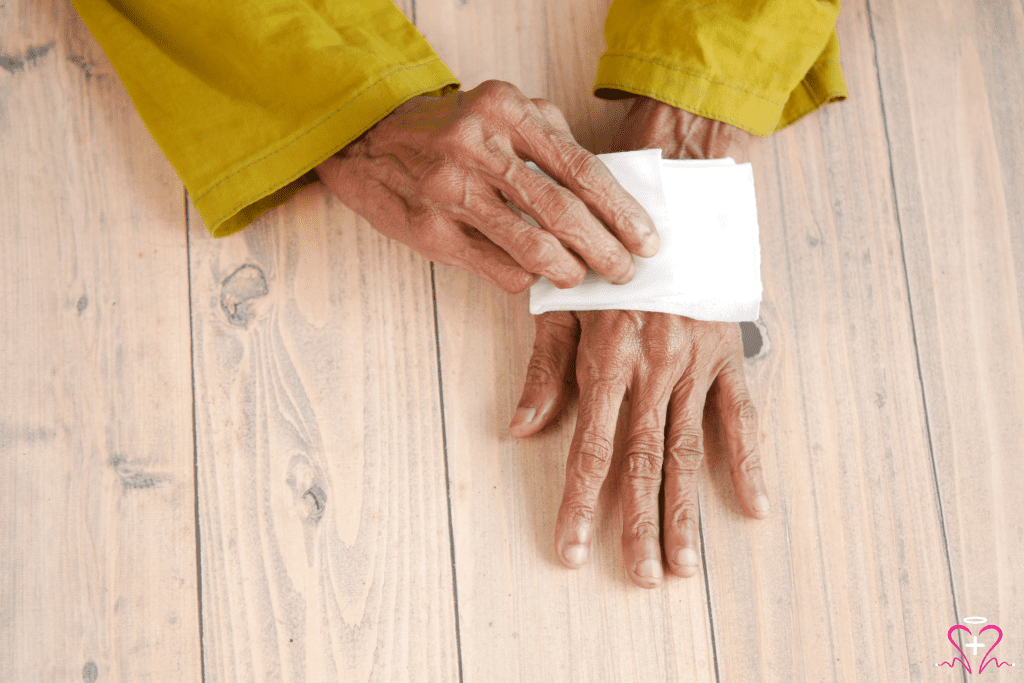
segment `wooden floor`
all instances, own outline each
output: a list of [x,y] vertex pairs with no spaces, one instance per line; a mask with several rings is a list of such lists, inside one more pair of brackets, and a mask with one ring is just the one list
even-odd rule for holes
[[[957,654],[945,636],[950,626],[976,615],[1002,627],[1003,639],[993,654],[1017,667],[987,667],[981,681],[1024,681],[1024,46],[1024,5],[1018,0],[847,0],[838,22],[849,97],[752,148],[762,233],[765,347],[745,365],[761,418],[761,444],[774,514],[762,523],[742,517],[712,442],[701,491],[702,572],[649,592],[631,585],[622,569],[613,481],[606,491],[591,563],[575,573],[558,565],[551,542],[574,413],[526,444],[509,438],[508,430],[534,334],[525,296],[511,297],[383,238],[316,186],[235,237],[213,241],[133,109],[114,71],[66,0],[0,0],[0,681],[311,681],[624,682],[685,681],[963,681],[962,668],[935,667]],[[583,145],[604,152],[622,109],[591,96],[607,0],[407,0],[403,7],[467,88],[498,77],[562,106]]]

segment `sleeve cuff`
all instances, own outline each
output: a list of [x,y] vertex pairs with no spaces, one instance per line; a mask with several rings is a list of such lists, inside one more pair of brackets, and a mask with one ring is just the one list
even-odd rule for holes
[[650,97],[695,114],[724,122],[762,136],[772,134],[782,114],[786,102],[783,93],[761,93],[723,81],[709,79],[698,73],[686,71],[641,55],[609,52],[602,56],[598,68],[595,92],[597,96],[611,99],[622,96],[613,91],[618,91]]
[[373,84],[342,102],[309,127],[296,131],[227,172],[211,185],[190,194],[193,203],[214,237],[223,237],[243,229],[264,213],[288,200],[304,187],[314,181],[309,171],[352,141],[412,97],[419,95],[441,95],[458,87],[458,81],[440,59],[434,58],[423,62],[398,65],[382,74]]
[[775,130],[778,131],[828,103],[844,100],[849,96],[840,62],[838,38],[834,32],[822,54],[790,95]]
[[632,95],[647,96],[698,115],[724,122],[765,138],[826,104],[845,99],[848,95],[840,61],[838,38],[834,31],[821,55],[791,93],[758,91],[746,85],[734,84],[723,78],[710,78],[698,72],[679,68],[655,58],[633,53],[607,52],[600,58],[594,94],[610,100]]

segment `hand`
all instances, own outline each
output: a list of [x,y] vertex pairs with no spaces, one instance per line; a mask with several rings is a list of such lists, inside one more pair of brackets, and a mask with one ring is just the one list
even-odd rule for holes
[[[439,97],[414,97],[316,169],[320,178],[336,196],[385,234],[406,244],[432,260],[463,267],[511,293],[522,291],[543,275],[560,287],[573,287],[583,279],[588,266],[613,283],[627,283],[636,272],[631,254],[651,257],[661,245],[652,220],[636,200],[626,193],[599,159],[575,143],[559,110],[548,101],[528,99],[508,82],[488,81],[470,91]],[[509,207],[506,200],[534,218],[541,227],[531,225]],[[526,166],[530,159],[553,180]]]
[[[622,543],[626,570],[635,584],[652,589],[663,578],[662,545],[671,571],[685,577],[697,574],[699,553],[697,485],[703,457],[702,419],[706,397],[722,419],[725,435],[725,449],[737,498],[746,515],[763,519],[769,510],[758,452],[756,412],[745,387],[741,336],[737,324],[703,322],[669,314],[611,310],[587,312],[555,312],[536,316],[536,340],[523,393],[510,431],[523,438],[538,432],[563,410],[574,363],[579,387],[579,411],[566,469],[566,483],[555,531],[556,552],[562,564],[573,569],[582,565],[588,558],[598,494],[609,471],[620,404],[627,395],[631,404],[620,490],[623,527]],[[664,486],[664,522],[659,517],[659,493]]]
[[[581,567],[589,554],[597,498],[612,461],[613,442],[620,403],[628,395],[631,405],[619,500],[623,523],[623,555],[628,575],[639,586],[653,588],[663,579],[662,546],[671,572],[684,577],[697,574],[699,553],[697,485],[703,457],[702,419],[706,401],[718,412],[725,431],[725,448],[738,501],[747,516],[764,519],[769,510],[758,450],[756,411],[745,388],[741,334],[737,324],[706,322],[669,314],[612,310],[587,312],[555,312],[536,316],[536,340],[521,400],[509,429],[515,437],[534,435],[562,411],[574,369],[580,391],[578,419],[567,463],[566,483],[555,531],[556,554],[566,567]],[[627,116],[616,145],[620,148],[661,147],[664,157],[742,156],[746,132],[640,97]],[[664,489],[664,517],[659,516],[659,492]]]

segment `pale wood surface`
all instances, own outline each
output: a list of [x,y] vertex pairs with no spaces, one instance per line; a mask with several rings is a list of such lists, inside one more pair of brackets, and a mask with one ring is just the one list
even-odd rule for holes
[[386,240],[316,185],[242,233],[214,241],[193,209],[190,223],[199,510],[207,681],[449,681],[458,677],[451,556],[429,264],[405,246]]
[[68,4],[4,0],[0,16],[0,340],[0,681],[194,681],[200,677],[187,260],[183,187],[134,112],[122,86],[98,46]]
[[865,2],[845,2],[838,27],[850,100],[819,112],[751,149],[758,191],[765,301],[761,312],[772,346],[764,359],[746,363],[761,408],[763,452],[776,513],[762,524],[741,519],[732,500],[727,468],[713,466],[703,505],[707,562],[723,680],[908,680],[954,680],[960,673],[933,670],[948,628],[955,619],[918,374],[898,226],[893,204],[884,127]]
[[[953,657],[945,631],[964,616],[984,616],[1006,633],[996,655],[1019,666],[985,671],[986,680],[1016,680],[1024,663],[1022,595],[1024,454],[1024,133],[1020,123],[1024,86],[1024,7],[1018,3],[845,2],[838,27],[850,98],[753,147],[762,236],[767,351],[747,362],[748,381],[761,413],[761,443],[774,515],[762,523],[741,518],[716,447],[715,420],[707,415],[709,454],[700,500],[705,560],[700,576],[648,592],[633,586],[622,571],[614,479],[604,492],[592,562],[576,573],[560,568],[551,540],[575,411],[528,443],[512,440],[505,429],[518,398],[533,335],[525,297],[510,297],[387,240],[315,186],[231,239],[212,240],[136,115],[104,56],[67,3],[0,2],[0,234],[3,351],[0,409],[0,680],[421,681],[953,681],[964,676],[933,664]],[[605,152],[623,106],[590,96],[607,1],[420,0],[400,4],[467,87],[498,77],[561,106],[580,141]]]
[[940,3],[931,8],[913,2],[892,7],[872,2],[899,220],[903,238],[925,398],[960,617],[981,616],[1003,628],[1002,658],[1018,662],[1014,670],[1003,668],[995,680],[1019,680],[1024,650],[1024,518],[1020,507],[1024,485],[1024,219],[1024,75],[1024,4],[980,3]]

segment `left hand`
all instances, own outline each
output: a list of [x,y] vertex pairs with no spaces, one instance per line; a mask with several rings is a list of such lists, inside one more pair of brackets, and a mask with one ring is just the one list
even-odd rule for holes
[[[736,496],[747,516],[765,518],[769,508],[759,459],[756,414],[744,381],[742,345],[738,324],[698,321],[670,314],[612,310],[583,312],[551,312],[536,317],[536,339],[524,389],[511,429],[515,437],[533,436],[563,409],[574,360],[580,393],[577,423],[567,462],[565,488],[555,530],[556,553],[563,565],[575,569],[588,558],[598,495],[611,465],[615,430],[621,402],[627,395],[631,403],[620,491],[623,554],[627,572],[636,584],[650,589],[662,581],[662,544],[672,572],[685,577],[698,573],[697,485],[704,453],[702,423],[706,396],[724,425],[726,452]],[[664,485],[664,525],[659,514],[659,493]]]
[[[705,322],[670,314],[617,310],[581,312],[554,312],[536,316],[536,340],[521,400],[509,429],[515,437],[533,436],[563,410],[574,367],[580,391],[578,419],[568,458],[565,488],[555,530],[556,553],[563,565],[575,569],[588,558],[598,495],[611,465],[615,430],[621,401],[628,395],[631,407],[620,491],[623,555],[628,574],[638,586],[653,588],[663,579],[662,546],[672,572],[685,577],[697,574],[699,557],[697,487],[704,452],[702,422],[706,398],[719,414],[724,427],[726,453],[738,502],[749,517],[766,518],[769,507],[758,453],[757,416],[745,386],[741,335],[736,323]],[[711,158],[724,155],[741,156],[746,133],[736,128],[682,111],[648,98],[636,98],[616,141],[617,149],[661,148],[665,158]],[[659,493],[664,486],[664,520],[659,516]]]

